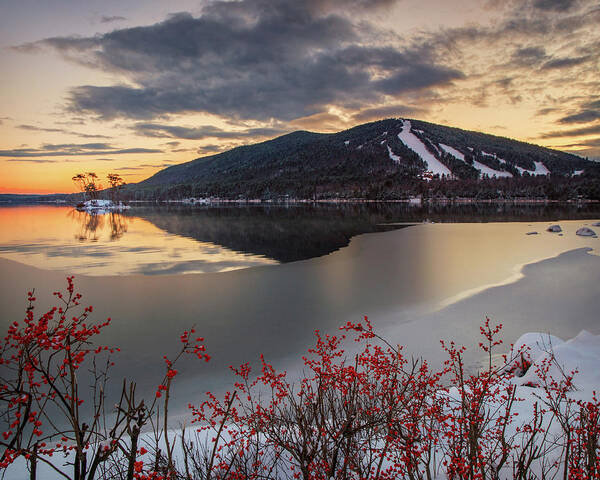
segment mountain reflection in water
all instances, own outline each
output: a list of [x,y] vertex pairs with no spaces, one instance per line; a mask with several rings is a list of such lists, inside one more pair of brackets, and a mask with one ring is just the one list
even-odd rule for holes
[[339,207],[308,206],[278,207],[212,207],[200,209],[187,208],[149,209],[136,210],[136,215],[150,222],[165,232],[194,239],[198,241],[217,244],[238,252],[263,256],[284,263],[308,259],[325,255],[348,245],[351,238],[360,234],[402,228],[406,225],[385,225],[385,223],[403,220],[403,216],[394,208],[355,206]]
[[147,220],[166,232],[224,246],[235,251],[264,256],[283,263],[323,256],[348,245],[351,238],[360,234],[398,229],[406,226],[397,223],[448,222],[465,223],[477,222],[550,221],[564,218],[575,219],[593,218],[599,214],[600,207],[592,204],[582,205],[492,204],[438,205],[415,206],[398,203],[361,203],[357,204],[328,204],[277,206],[190,207],[174,206],[159,208],[136,208],[135,215]]

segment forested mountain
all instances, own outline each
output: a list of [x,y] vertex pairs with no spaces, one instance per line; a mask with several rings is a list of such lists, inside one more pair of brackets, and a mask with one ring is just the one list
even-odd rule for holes
[[495,196],[564,198],[579,197],[598,198],[600,194],[598,183],[600,165],[575,155],[505,138],[415,120],[388,119],[362,125],[334,134],[322,134],[299,131],[257,144],[235,148],[226,152],[166,168],[144,181],[128,187],[126,196],[132,199],[159,199],[193,197],[246,198],[278,199],[283,198],[359,198],[398,199],[417,194],[431,196],[491,198]]

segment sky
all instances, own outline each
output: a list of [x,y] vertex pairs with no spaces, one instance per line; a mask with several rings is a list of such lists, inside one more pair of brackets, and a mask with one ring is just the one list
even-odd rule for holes
[[163,168],[241,145],[265,140],[296,130],[334,132],[370,121],[393,117],[413,118],[503,136],[576,153],[591,158],[600,158],[600,6],[599,0],[169,0],[0,0],[0,193],[46,193],[78,191],[71,179],[76,173],[92,171],[102,178],[117,172],[129,183],[141,181]]

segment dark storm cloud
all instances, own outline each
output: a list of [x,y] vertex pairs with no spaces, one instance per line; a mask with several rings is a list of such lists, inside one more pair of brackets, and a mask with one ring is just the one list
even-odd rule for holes
[[198,127],[187,127],[150,123],[137,123],[132,128],[138,135],[163,138],[175,138],[193,140],[199,140],[209,138],[236,139],[254,137],[271,137],[280,135],[286,131],[278,128],[250,128],[243,131],[227,131],[210,125],[206,125]]
[[[273,118],[289,120],[319,113],[329,104],[344,104],[351,101],[369,105],[386,95],[392,95],[446,84],[464,77],[460,70],[439,63],[422,49],[415,51],[409,47],[371,46],[364,41],[365,32],[372,32],[375,27],[354,24],[349,18],[334,12],[346,5],[353,8],[365,8],[373,2],[362,1],[318,0],[301,2],[254,0],[244,0],[239,2],[213,2],[198,19],[184,13],[175,15],[164,21],[150,26],[123,29],[90,38],[63,37],[51,38],[22,48],[52,47],[72,60],[126,76],[136,86],[124,85],[103,86],[83,85],[70,92],[70,108],[73,112],[94,114],[104,119],[119,117],[149,119],[175,113],[200,111],[236,118],[266,120]],[[392,1],[378,1],[377,6],[389,6]]]
[[400,71],[391,75],[387,78],[373,82],[374,85],[377,90],[389,95],[397,95],[412,90],[416,90],[443,84],[450,83],[452,80],[465,78],[465,75],[455,69],[429,65],[411,65],[409,68],[403,68],[399,67]]
[[95,155],[109,155],[139,153],[162,153],[163,150],[142,148],[134,148],[120,149],[112,146],[106,143],[88,143],[86,144],[45,144],[40,148],[24,148],[8,150],[0,150],[0,157],[14,157],[25,158],[48,157],[66,156]]

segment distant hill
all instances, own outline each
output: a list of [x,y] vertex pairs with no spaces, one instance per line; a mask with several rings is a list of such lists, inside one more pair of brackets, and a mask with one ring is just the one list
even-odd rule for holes
[[444,189],[455,190],[464,185],[499,183],[510,187],[548,183],[548,178],[555,178],[557,183],[573,185],[587,184],[585,179],[598,177],[599,165],[578,156],[510,139],[416,120],[387,119],[361,125],[335,134],[323,134],[299,131],[257,144],[239,147],[216,155],[208,156],[164,169],[142,182],[128,187],[128,195],[137,198],[211,197],[232,198],[332,198],[399,198],[432,189],[427,181],[455,183]]
[[50,203],[65,203],[70,200],[70,194],[42,194],[44,195],[37,194],[0,194],[0,205],[22,205],[27,204]]

